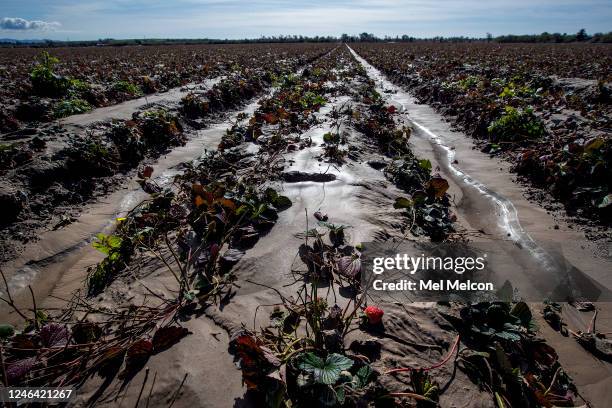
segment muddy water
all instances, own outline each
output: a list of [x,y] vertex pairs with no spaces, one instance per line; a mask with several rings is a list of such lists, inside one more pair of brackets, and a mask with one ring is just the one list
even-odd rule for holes
[[[569,286],[583,281],[592,284],[605,300],[610,300],[609,295],[612,284],[612,261],[610,257],[596,255],[600,252],[584,235],[577,226],[559,219],[525,198],[525,189],[511,178],[509,163],[494,159],[474,148],[473,142],[463,134],[451,130],[449,124],[429,106],[420,104],[412,96],[395,85],[351,49],[353,54],[376,82],[380,92],[409,119],[414,129],[411,141],[418,155],[435,159],[434,166],[452,183],[449,192],[453,196],[460,223],[473,230],[482,230],[486,234],[473,239],[495,241],[502,250],[509,250],[511,255],[505,258],[514,277],[512,283],[528,285],[554,285],[560,278],[549,271],[551,264],[564,263],[575,279]],[[612,365],[601,361],[579,346],[572,336],[564,337],[550,328],[540,315],[535,314],[541,333],[556,350],[565,371],[572,377],[580,392],[595,407],[606,407],[612,399]],[[566,304],[562,316],[571,329],[585,331],[591,320],[592,313],[582,313]],[[599,311],[596,328],[599,332],[612,333],[612,303],[597,303]],[[532,304],[533,310],[539,310],[541,302]],[[522,276],[515,276],[522,270]],[[511,247],[522,248],[517,251]]]
[[[48,231],[42,234],[39,241],[29,244],[19,258],[2,266],[12,293],[18,304],[27,307],[31,306],[30,292],[26,289],[30,284],[41,306],[41,300],[45,299],[42,305],[49,307],[56,305],[54,297],[67,298],[76,290],[82,289],[87,275],[87,268],[103,260],[103,255],[91,247],[91,243],[97,233],[110,233],[114,227],[116,218],[123,216],[149,196],[140,187],[135,176],[124,182],[122,188],[88,207],[75,222],[61,229]],[[181,164],[192,161],[200,157],[205,149],[212,149],[216,148],[223,134],[241,111],[250,114],[258,107],[257,99],[251,102],[244,108],[231,114],[228,119],[191,134],[186,144],[173,150],[150,164],[154,169],[152,180],[162,187],[168,187],[177,173],[181,172]],[[0,316],[11,321],[18,321],[16,314],[1,307]]]

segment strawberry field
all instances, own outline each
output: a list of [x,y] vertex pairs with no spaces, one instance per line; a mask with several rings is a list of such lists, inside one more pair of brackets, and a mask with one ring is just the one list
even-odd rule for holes
[[[602,304],[612,292],[608,271],[612,261],[601,250],[609,239],[612,204],[611,74],[612,48],[607,45],[441,44],[411,43],[206,45],[35,49],[0,49],[0,202],[1,286],[0,369],[5,386],[75,387],[74,406],[169,406],[500,407],[605,406],[605,383],[591,388],[583,362],[593,360],[605,371],[612,359],[608,309]],[[378,244],[396,248],[405,244],[443,246],[491,245],[492,273],[503,283],[495,297],[422,302],[403,294],[390,299],[372,291],[366,253]],[[592,298],[561,298],[555,289],[588,285]],[[546,288],[552,299],[529,298],[532,288]],[[549,266],[553,260],[567,268],[569,278]]]

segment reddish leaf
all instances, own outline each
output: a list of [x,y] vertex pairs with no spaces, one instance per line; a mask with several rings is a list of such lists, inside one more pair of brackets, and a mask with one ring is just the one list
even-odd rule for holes
[[119,369],[123,361],[125,353],[125,348],[118,346],[114,346],[105,350],[103,354],[95,360],[91,367],[97,368],[99,373],[103,377],[109,377],[114,375]]
[[179,342],[181,339],[189,333],[188,329],[182,327],[176,326],[170,326],[166,327],[163,327],[157,330],[153,337],[152,344],[154,352],[159,352],[164,350]]
[[146,339],[141,339],[136,341],[130,345],[127,351],[125,365],[125,373],[132,373],[142,368],[149,358],[153,351],[153,345],[151,341]]
[[271,113],[268,113],[263,115],[263,118],[266,122],[270,124],[274,124],[278,123],[278,117],[275,115]]
[[200,195],[200,196],[204,194],[204,190],[202,185],[200,184],[192,184],[192,190],[195,195]]
[[220,250],[220,246],[218,244],[214,243],[209,247],[211,261],[216,259],[218,255]]
[[11,340],[11,347],[19,349],[35,349],[40,347],[36,343],[34,338],[29,335],[22,334],[18,334],[13,336]]
[[52,347],[63,346],[67,344],[70,338],[70,334],[67,328],[63,325],[56,323],[49,323],[42,327],[40,331],[40,335],[42,343],[45,347]]
[[6,368],[6,372],[9,383],[13,383],[15,381],[20,379],[32,370],[36,364],[38,358],[34,357],[30,357],[22,360],[17,361],[11,364]]
[[150,178],[154,170],[152,166],[145,166],[145,167],[141,169],[138,173],[138,176],[143,179],[145,179]]
[[245,332],[240,332],[230,342],[230,347],[232,351],[240,360],[240,364],[243,374],[243,379],[248,389],[257,389],[261,383],[262,377],[266,376],[271,371],[281,365],[281,361],[277,358],[271,350],[264,346],[260,345],[257,339],[253,336]]
[[216,201],[224,207],[233,211],[234,210],[236,209],[236,205],[234,201],[226,198],[221,198]]
[[215,197],[211,192],[205,191],[204,191],[203,195],[202,195],[206,203],[210,204],[214,201]]
[[361,273],[362,267],[360,258],[351,256],[346,256],[341,258],[340,258],[337,265],[340,273],[344,276],[351,278],[356,278]]
[[286,119],[289,118],[290,115],[288,111],[283,108],[281,108],[277,111],[278,117],[282,119]]
[[148,357],[152,353],[153,349],[153,345],[151,341],[146,339],[141,339],[131,344],[127,351],[127,360],[136,359],[140,359]]
[[199,195],[195,197],[195,202],[194,202],[196,207],[199,207],[205,203],[204,199],[200,196]]

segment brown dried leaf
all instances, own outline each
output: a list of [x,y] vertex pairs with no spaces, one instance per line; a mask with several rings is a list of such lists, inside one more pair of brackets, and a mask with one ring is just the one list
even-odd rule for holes
[[442,198],[445,194],[449,187],[448,181],[441,177],[437,176],[431,178],[428,182],[426,186],[427,191],[430,195],[434,195],[437,198]]
[[155,353],[157,353],[166,349],[177,343],[190,332],[185,327],[173,326],[166,326],[168,327],[163,327],[157,330],[153,337],[152,342],[153,349]]

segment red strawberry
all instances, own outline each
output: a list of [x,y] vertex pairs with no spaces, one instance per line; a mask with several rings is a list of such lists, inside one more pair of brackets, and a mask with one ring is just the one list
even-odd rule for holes
[[375,306],[369,306],[365,308],[364,312],[367,317],[370,324],[375,325],[380,323],[384,314],[383,310]]

